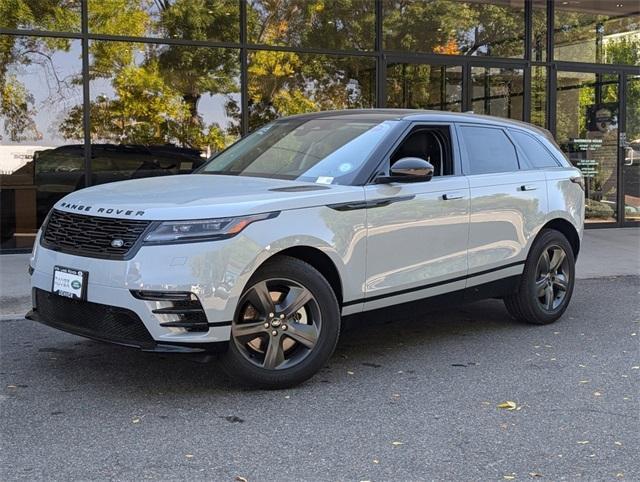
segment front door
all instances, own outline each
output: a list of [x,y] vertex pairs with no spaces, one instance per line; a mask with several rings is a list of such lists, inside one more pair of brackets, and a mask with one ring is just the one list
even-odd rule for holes
[[451,142],[454,131],[450,125],[423,125],[414,126],[400,144],[385,161],[382,170],[388,173],[388,166],[403,157],[420,157],[432,163],[435,168],[435,175],[430,181],[413,183],[372,184],[365,187],[366,202],[369,206],[367,210],[367,262],[365,286],[365,309],[374,309],[397,303],[406,302],[464,288],[467,269],[467,251],[469,208],[469,191],[467,179],[460,174],[457,142]]

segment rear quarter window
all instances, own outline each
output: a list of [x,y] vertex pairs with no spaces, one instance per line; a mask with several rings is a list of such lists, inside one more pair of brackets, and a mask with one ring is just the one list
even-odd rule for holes
[[533,136],[524,132],[515,130],[511,130],[510,133],[528,161],[530,166],[534,168],[557,167],[560,165],[555,158],[544,145]]

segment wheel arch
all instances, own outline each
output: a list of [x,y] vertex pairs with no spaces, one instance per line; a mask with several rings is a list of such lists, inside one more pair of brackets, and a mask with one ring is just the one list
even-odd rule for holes
[[334,262],[331,257],[318,248],[307,246],[294,246],[277,252],[272,256],[265,260],[263,264],[274,259],[278,256],[287,256],[301,260],[311,265],[323,275],[330,285],[333,290],[340,307],[342,307],[343,299],[343,290],[341,278],[338,270]]
[[535,239],[539,237],[541,232],[545,229],[552,229],[560,232],[567,238],[572,248],[575,260],[577,259],[580,249],[580,237],[577,229],[572,223],[562,218],[554,218],[543,225]]

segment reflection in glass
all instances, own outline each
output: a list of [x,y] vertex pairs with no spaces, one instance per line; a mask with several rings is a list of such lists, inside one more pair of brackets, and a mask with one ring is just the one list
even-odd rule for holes
[[222,149],[235,140],[238,132],[239,114],[239,52],[234,49],[225,49],[155,44],[135,44],[105,41],[95,41],[90,44],[91,96],[92,184],[96,184],[124,179],[191,172],[213,153]]
[[508,2],[467,1],[451,0],[383,0],[384,17],[383,22],[384,45],[386,49],[398,51],[424,52],[440,54],[481,56],[524,57],[524,0],[513,0]]
[[248,79],[249,129],[251,131],[278,117],[313,111],[375,107],[375,59],[365,57],[335,57],[335,56],[273,51],[254,51],[249,53]]
[[334,50],[370,50],[374,49],[375,33],[375,0],[287,0],[283,1],[263,0],[249,0],[247,4],[248,32],[249,43],[269,45],[282,45],[292,47],[301,47],[322,48]]
[[532,28],[531,51],[531,60],[541,62],[547,60],[546,42],[547,36],[547,4],[546,0],[533,0],[532,5]]
[[326,184],[339,184],[348,185],[358,173],[360,168],[374,150],[397,123],[397,121],[363,120],[356,117],[351,118],[347,116],[342,118],[310,119],[290,119],[272,123],[254,132],[214,158],[199,172],[203,173],[296,180]]
[[[53,203],[74,189],[83,177],[84,171],[83,147],[75,143],[64,125],[74,111],[82,113],[82,91],[77,82],[80,77],[80,40],[55,40],[36,37],[2,37],[0,56],[6,61],[0,69],[0,207],[1,230],[0,247],[4,249],[31,247],[36,232]],[[82,134],[81,124],[77,133]]]
[[387,107],[426,109],[461,112],[462,102],[462,66],[455,66],[398,63],[387,65],[386,85]]
[[81,16],[81,0],[53,0],[13,1],[1,0],[0,5],[0,28],[38,30],[60,32],[80,32]]
[[640,221],[640,76],[627,76],[626,105],[626,133],[624,153],[623,174],[625,221]]
[[474,113],[522,120],[523,112],[523,69],[483,67],[471,67],[472,91],[472,104]]
[[555,2],[554,55],[555,60],[596,63],[640,65],[640,13],[637,2],[598,1],[600,2],[589,2],[589,8],[580,6],[578,2]]
[[530,122],[541,127],[546,128],[548,127],[547,116],[547,68],[542,66],[532,66],[531,71],[531,117]]
[[204,41],[239,42],[239,0],[164,0],[160,1],[138,0],[88,0],[88,11],[89,31],[93,33],[142,37],[166,38]]
[[614,222],[617,217],[616,199],[617,195],[618,121],[619,106],[618,101],[618,84],[616,76],[590,73],[569,72],[559,71],[557,83],[557,142],[574,165],[580,168],[585,179],[586,191],[586,219],[591,222]]

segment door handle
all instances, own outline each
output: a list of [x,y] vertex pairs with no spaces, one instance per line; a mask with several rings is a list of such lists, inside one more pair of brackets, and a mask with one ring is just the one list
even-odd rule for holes
[[463,197],[463,193],[459,191],[454,191],[456,192],[451,192],[443,194],[442,197],[443,200],[449,200],[462,199]]
[[520,190],[523,191],[532,191],[537,189],[538,188],[534,185],[522,185],[521,187],[520,185]]

